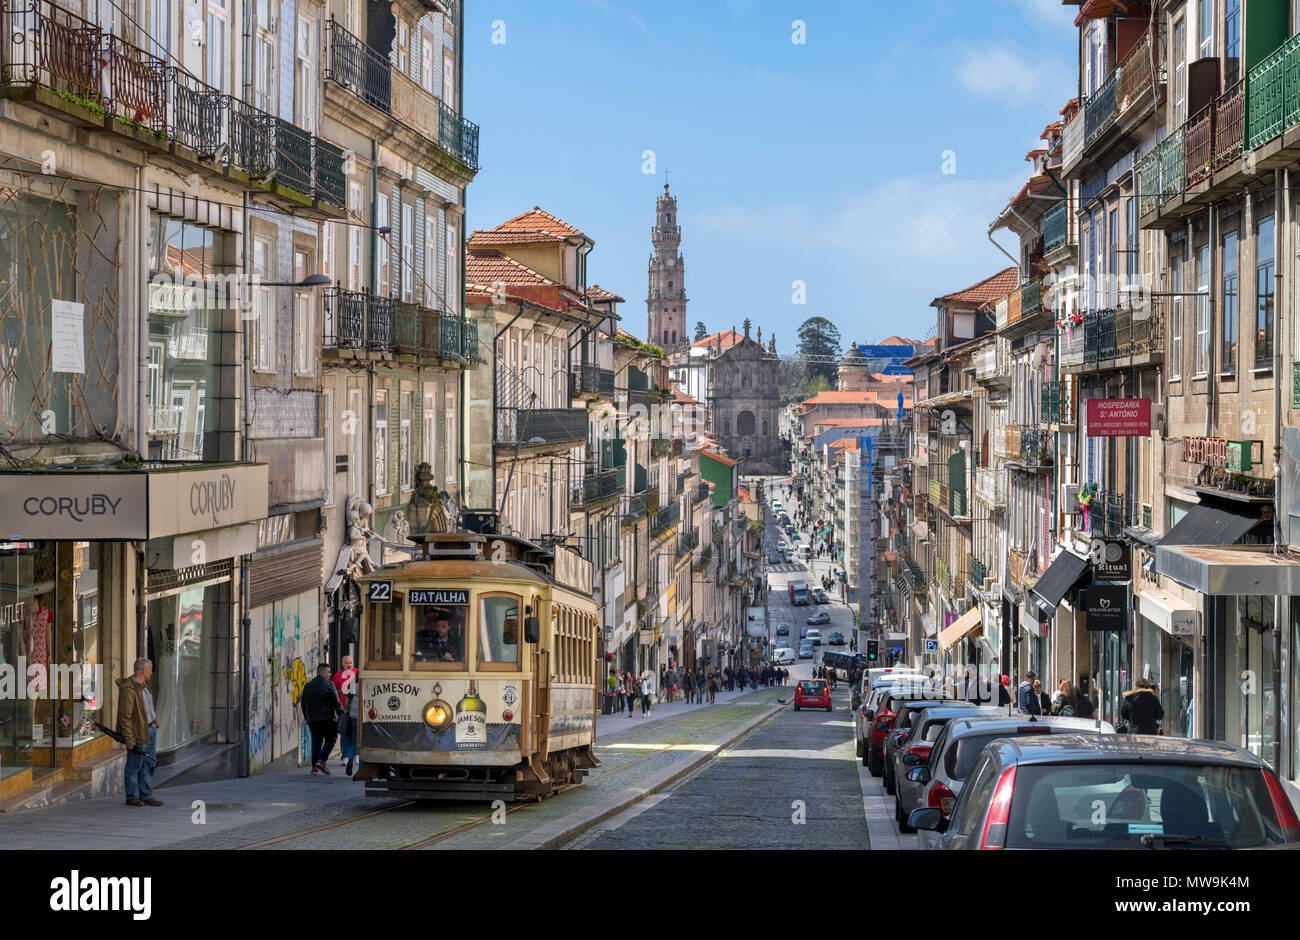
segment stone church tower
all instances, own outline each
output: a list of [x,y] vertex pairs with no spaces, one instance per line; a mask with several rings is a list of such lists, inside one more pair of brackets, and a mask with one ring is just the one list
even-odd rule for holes
[[664,192],[657,200],[655,225],[652,230],[653,254],[649,262],[647,307],[649,325],[647,342],[660,346],[668,353],[689,347],[691,340],[687,327],[686,311],[687,301],[684,286],[684,262],[679,250],[681,239],[681,229],[677,222],[677,201],[669,192],[669,185],[665,183]]

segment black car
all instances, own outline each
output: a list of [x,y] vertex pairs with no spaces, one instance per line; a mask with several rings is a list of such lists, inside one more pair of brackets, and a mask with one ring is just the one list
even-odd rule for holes
[[915,828],[939,832],[936,849],[1233,849],[1278,846],[1300,842],[1300,821],[1273,769],[1258,757],[1228,742],[1141,735],[1076,735],[1072,734],[995,739],[983,749],[947,821],[936,807],[914,809],[908,822]]
[[776,630],[776,636],[789,636],[789,629],[787,625],[783,623],[778,626]]
[[845,641],[843,634],[839,631],[835,631],[830,633],[828,641],[829,645],[844,645]]

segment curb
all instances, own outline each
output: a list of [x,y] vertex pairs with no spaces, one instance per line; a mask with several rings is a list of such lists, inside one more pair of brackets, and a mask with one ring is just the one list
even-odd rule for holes
[[713,750],[699,753],[651,775],[639,784],[616,792],[590,805],[543,826],[500,848],[526,850],[553,849],[571,841],[600,823],[640,802],[649,796],[662,790],[714,758],[718,753],[755,728],[784,709],[783,705],[774,705],[760,715],[749,721],[725,738],[712,741]]

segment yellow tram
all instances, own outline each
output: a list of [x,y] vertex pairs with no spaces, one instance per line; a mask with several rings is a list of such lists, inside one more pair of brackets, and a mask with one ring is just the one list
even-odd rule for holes
[[366,795],[426,799],[538,799],[580,782],[587,771],[600,765],[594,754],[598,611],[592,592],[592,565],[571,550],[546,548],[505,536],[460,533],[427,536],[425,557],[376,570],[360,580],[364,605],[360,638],[358,747],[362,765],[355,778],[366,782]]

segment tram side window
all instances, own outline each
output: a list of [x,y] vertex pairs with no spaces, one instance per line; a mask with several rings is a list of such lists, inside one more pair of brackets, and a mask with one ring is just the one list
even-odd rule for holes
[[369,621],[366,667],[374,669],[401,669],[404,610],[403,597],[394,593],[391,603],[369,603]]
[[414,608],[416,612],[413,648],[413,663],[415,669],[428,669],[452,667],[463,668],[465,660],[466,616],[468,608],[460,605],[434,606],[421,605]]
[[519,662],[519,648],[521,633],[521,600],[518,596],[506,594],[481,596],[478,641],[479,664],[507,664],[514,665]]

